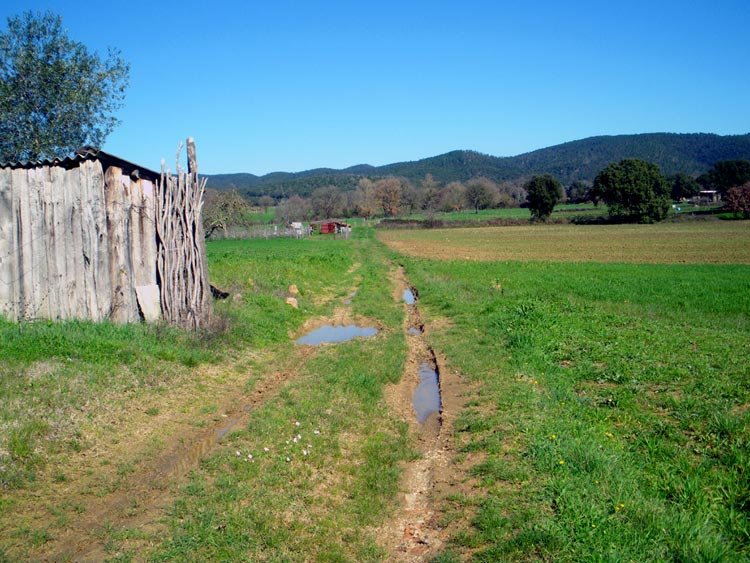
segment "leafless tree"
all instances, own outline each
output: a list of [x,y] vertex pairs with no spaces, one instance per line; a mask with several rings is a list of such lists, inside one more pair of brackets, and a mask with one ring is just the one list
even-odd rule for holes
[[357,215],[368,219],[375,215],[379,209],[379,203],[375,193],[375,183],[365,177],[359,181],[358,187],[354,193],[354,209]]
[[466,188],[465,193],[468,206],[474,209],[476,214],[481,209],[489,208],[493,205],[497,192],[497,187],[495,183],[489,179],[484,177],[478,177],[470,180],[466,183]]
[[401,179],[402,186],[401,207],[402,211],[408,214],[413,213],[420,208],[420,194],[413,184],[406,179]]
[[527,194],[523,186],[528,179],[529,178],[522,178],[514,180],[502,182],[499,187],[500,194],[497,205],[500,207],[517,207],[526,201]]
[[466,200],[465,195],[466,188],[461,182],[451,182],[441,190],[439,195],[440,199],[440,206],[443,211],[458,211],[464,208]]
[[340,212],[341,204],[341,194],[335,186],[330,185],[315,189],[311,195],[311,203],[314,216],[320,219],[333,218]]
[[283,224],[287,225],[292,222],[297,221],[303,221],[309,219],[311,215],[311,206],[309,200],[303,198],[298,195],[293,195],[278,204],[276,212],[276,219]]
[[378,180],[375,184],[375,195],[380,206],[385,216],[390,217],[398,215],[402,200],[402,182],[397,178],[390,177]]
[[264,213],[268,212],[269,207],[275,206],[275,200],[268,195],[262,195],[258,200],[258,205],[262,208]]

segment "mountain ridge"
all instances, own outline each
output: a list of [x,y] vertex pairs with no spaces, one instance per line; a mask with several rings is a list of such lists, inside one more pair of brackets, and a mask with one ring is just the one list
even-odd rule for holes
[[354,189],[360,178],[367,177],[372,179],[388,176],[401,176],[418,183],[428,172],[439,182],[465,181],[477,176],[485,176],[497,182],[518,180],[536,174],[552,174],[565,185],[577,180],[592,181],[598,172],[608,164],[627,158],[639,158],[657,164],[666,175],[682,172],[696,176],[705,172],[718,160],[750,159],[750,133],[735,135],[721,135],[710,133],[641,133],[624,135],[603,135],[570,141],[513,156],[500,157],[469,150],[457,150],[413,161],[406,161],[377,166],[359,164],[342,169],[318,168],[297,172],[273,172],[260,176],[248,173],[219,174],[207,175],[209,188],[220,189],[235,188],[249,196],[270,195],[279,198],[294,194],[307,195],[315,189],[324,185],[334,185],[342,190]]

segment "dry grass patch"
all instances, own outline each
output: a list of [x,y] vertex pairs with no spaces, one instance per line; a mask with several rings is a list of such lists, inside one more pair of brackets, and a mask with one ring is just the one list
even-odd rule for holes
[[446,260],[454,259],[487,261],[518,260],[522,261],[591,262],[725,264],[750,264],[750,221],[665,223],[652,225],[537,225],[502,227],[420,230],[381,231],[378,236],[392,248],[409,256]]

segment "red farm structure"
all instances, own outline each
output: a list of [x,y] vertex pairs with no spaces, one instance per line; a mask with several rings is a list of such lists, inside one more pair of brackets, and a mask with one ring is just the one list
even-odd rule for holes
[[351,226],[347,223],[336,221],[328,221],[317,224],[320,234],[344,234],[348,235],[351,231]]

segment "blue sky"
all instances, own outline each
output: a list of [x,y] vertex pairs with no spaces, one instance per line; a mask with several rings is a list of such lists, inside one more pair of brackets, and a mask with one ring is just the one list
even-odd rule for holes
[[666,131],[731,134],[750,133],[750,4],[747,0],[596,2],[407,1],[273,2],[27,2],[11,0],[0,7],[3,30],[6,17],[27,10],[51,10],[61,15],[69,36],[102,53],[115,46],[131,64],[131,81],[119,128],[107,139],[105,150],[156,169],[162,157],[172,164],[178,142],[189,135],[196,138],[200,170],[206,173],[296,171],[317,167],[339,168],[361,163],[377,165],[432,156],[456,149],[471,149],[503,157],[593,135]]

